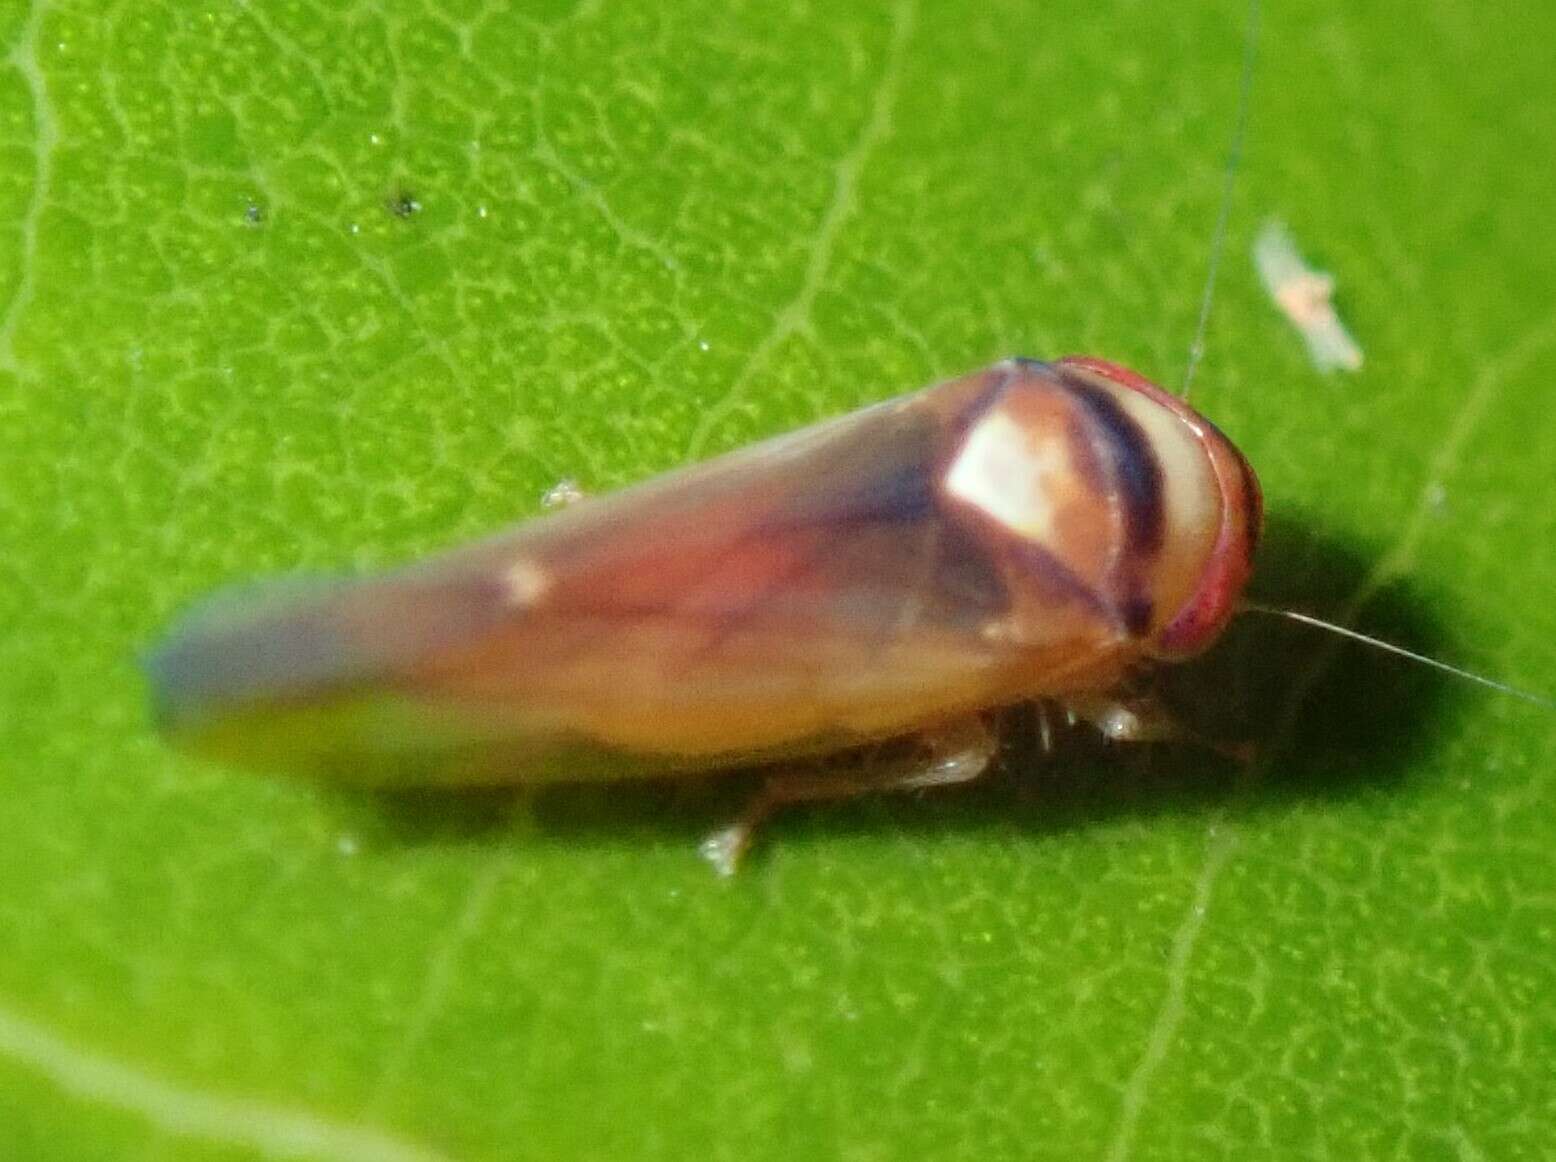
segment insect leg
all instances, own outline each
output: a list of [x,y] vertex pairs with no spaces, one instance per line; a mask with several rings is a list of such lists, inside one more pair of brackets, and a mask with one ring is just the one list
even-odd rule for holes
[[757,830],[771,815],[788,806],[820,801],[843,800],[884,791],[905,791],[953,785],[974,780],[986,771],[997,749],[997,739],[981,718],[974,717],[941,728],[920,737],[927,754],[915,760],[906,760],[855,772],[787,772],[771,776],[730,825],[704,839],[699,850],[720,875],[732,875],[750,846]]
[[1227,758],[1246,763],[1254,757],[1252,745],[1247,743],[1224,742],[1208,738],[1182,725],[1158,699],[1149,695],[1136,695],[1125,698],[1113,697],[1071,697],[1064,700],[1067,713],[1092,725],[1108,740],[1128,743],[1151,742],[1181,742],[1206,749]]
[[1064,699],[1065,709],[1077,718],[1093,725],[1107,740],[1125,742],[1175,741],[1185,737],[1183,730],[1162,704],[1152,697],[1142,695],[1125,698],[1100,696],[1090,697],[1075,696]]
[[1054,748],[1054,726],[1050,716],[1052,707],[1046,701],[1037,701],[1035,705],[1035,710],[1038,734],[1037,739],[1042,756],[1046,758],[1052,755]]

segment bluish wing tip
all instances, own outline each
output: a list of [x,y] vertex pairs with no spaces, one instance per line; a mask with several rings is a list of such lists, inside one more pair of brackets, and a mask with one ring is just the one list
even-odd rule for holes
[[139,658],[140,668],[147,684],[150,717],[154,728],[164,735],[174,735],[191,725],[200,715],[202,706],[208,705],[214,692],[209,672],[212,668],[211,645],[200,641],[184,628],[176,627],[162,641],[142,652]]
[[165,662],[165,648],[161,645],[141,650],[136,660],[147,688],[149,713],[152,725],[159,733],[166,734],[173,732],[176,716],[170,695]]
[[272,697],[296,694],[343,676],[349,669],[349,655],[318,597],[339,587],[335,584],[286,582],[217,595],[178,619],[161,641],[140,654],[140,666],[147,681],[152,721],[163,734],[173,734],[228,709]]

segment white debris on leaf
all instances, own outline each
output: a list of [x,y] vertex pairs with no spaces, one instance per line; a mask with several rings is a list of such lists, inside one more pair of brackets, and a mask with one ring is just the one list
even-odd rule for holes
[[1332,301],[1334,282],[1332,276],[1307,265],[1286,228],[1279,222],[1270,222],[1263,227],[1254,242],[1253,259],[1267,292],[1304,338],[1312,361],[1321,371],[1328,372],[1337,368],[1354,371],[1362,366],[1363,353],[1335,311]]
[[543,493],[541,497],[542,508],[550,509],[565,507],[577,503],[585,498],[585,493],[572,478],[564,478]]

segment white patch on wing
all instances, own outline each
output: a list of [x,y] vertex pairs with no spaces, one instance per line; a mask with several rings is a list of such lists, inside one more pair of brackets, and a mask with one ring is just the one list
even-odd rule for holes
[[945,485],[949,494],[979,509],[1025,539],[1048,544],[1054,539],[1054,486],[1074,472],[1062,435],[1031,432],[1022,428],[1007,415],[996,410],[974,426],[948,472]]

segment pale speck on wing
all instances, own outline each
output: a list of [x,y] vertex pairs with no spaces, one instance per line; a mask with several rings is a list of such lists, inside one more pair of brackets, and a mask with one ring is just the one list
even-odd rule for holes
[[979,635],[986,642],[997,644],[1019,642],[1020,638],[1015,626],[1007,619],[996,619],[985,622],[980,628]]
[[502,578],[508,603],[513,606],[523,608],[533,605],[550,589],[553,579],[546,571],[532,560],[521,558],[508,567]]

